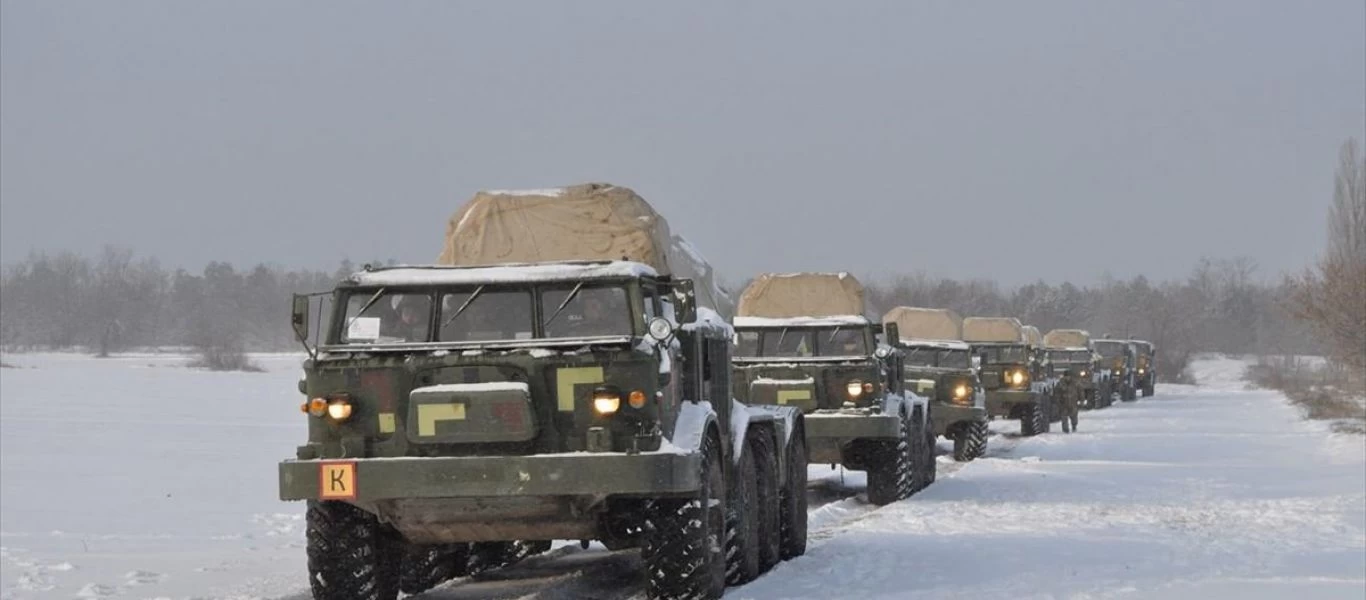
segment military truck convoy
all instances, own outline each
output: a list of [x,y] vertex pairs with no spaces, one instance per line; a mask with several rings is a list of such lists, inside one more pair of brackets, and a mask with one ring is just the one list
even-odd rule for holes
[[865,316],[864,288],[848,273],[768,273],[756,278],[741,294],[734,323],[738,345],[734,363],[734,396],[746,404],[797,407],[805,414],[806,446],[810,462],[836,464],[868,472],[868,501],[880,505],[903,499],[929,484],[935,479],[934,432],[930,403],[917,390],[909,389],[902,376],[904,360],[895,323],[885,326]]
[[293,332],[308,352],[299,386],[308,439],[278,466],[280,499],[306,501],[306,555],[312,596],[319,600],[391,600],[546,551],[554,540],[597,540],[609,549],[640,548],[645,592],[649,598],[719,598],[727,586],[746,582],[807,549],[807,463],[829,463],[868,471],[868,502],[881,505],[905,498],[934,481],[936,435],[953,439],[955,460],[968,461],[985,452],[989,417],[1019,418],[1024,436],[1048,431],[1053,369],[1091,351],[1088,366],[1119,389],[1152,395],[1156,355],[1150,343],[1107,340],[1051,347],[1046,337],[1010,318],[960,318],[950,311],[903,307],[869,320],[862,286],[848,273],[763,274],[735,302],[714,280],[710,264],[631,189],[605,183],[553,189],[479,192],[450,218],[436,264],[362,269],[323,294],[295,295],[292,307]]

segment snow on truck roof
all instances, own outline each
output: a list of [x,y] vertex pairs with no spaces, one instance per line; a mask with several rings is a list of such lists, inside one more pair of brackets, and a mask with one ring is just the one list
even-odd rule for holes
[[913,339],[902,339],[901,346],[909,348],[930,348],[946,350],[971,350],[971,345],[965,342],[954,340],[935,340]]
[[766,328],[789,327],[824,327],[847,326],[866,326],[872,322],[865,317],[860,315],[838,315],[822,317],[788,317],[782,318],[743,316],[735,316],[733,323],[736,328]]
[[561,261],[563,262],[466,267],[435,265],[397,266],[355,273],[348,278],[351,283],[370,286],[473,285],[491,283],[524,283],[648,277],[657,276],[657,272],[649,265],[628,261]]

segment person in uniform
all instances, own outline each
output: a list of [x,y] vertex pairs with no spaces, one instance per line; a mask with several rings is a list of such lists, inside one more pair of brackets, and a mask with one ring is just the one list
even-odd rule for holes
[[1058,397],[1061,413],[1063,430],[1067,433],[1075,432],[1078,424],[1079,406],[1084,392],[1075,367],[1070,367],[1063,372],[1058,389]]

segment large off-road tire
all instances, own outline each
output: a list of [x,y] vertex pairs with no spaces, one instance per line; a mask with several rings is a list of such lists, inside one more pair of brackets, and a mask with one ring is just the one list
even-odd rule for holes
[[914,491],[918,454],[916,450],[921,445],[918,427],[913,431],[905,416],[899,419],[898,438],[894,441],[881,443],[872,456],[867,474],[867,495],[870,503],[881,506],[909,497]]
[[758,473],[753,445],[746,444],[741,453],[728,489],[725,550],[726,554],[726,584],[739,585],[750,581],[760,574],[759,542],[760,534],[758,491]]
[[466,575],[468,571],[470,552],[470,546],[465,544],[421,545],[407,544],[400,569],[399,590],[410,595],[424,592],[450,579]]
[[382,524],[372,515],[348,503],[331,501],[309,501],[306,516],[306,549],[311,591],[315,600],[395,600],[399,591],[399,568],[402,557],[402,541],[398,534]]
[[1021,435],[1026,437],[1038,435],[1047,431],[1049,423],[1048,418],[1046,413],[1047,407],[1042,400],[1029,404],[1024,410],[1024,414],[1020,417],[1021,429]]
[[720,447],[715,438],[709,434],[703,441],[700,476],[701,488],[692,497],[657,499],[651,503],[645,525],[642,555],[645,564],[647,597],[651,599],[680,598],[713,599],[721,597],[725,586],[726,564],[724,549],[726,530],[726,486]]
[[757,475],[757,498],[759,513],[759,551],[760,573],[766,572],[781,560],[781,496],[778,457],[775,450],[773,438],[765,431],[754,436],[753,446]]
[[973,421],[962,424],[958,429],[954,441],[954,460],[960,462],[967,462],[980,457],[985,453],[988,435],[987,421]]
[[808,503],[806,492],[808,460],[804,438],[805,434],[803,428],[797,428],[791,433],[786,453],[786,480],[780,495],[780,556],[784,561],[803,555],[807,547]]
[[918,449],[915,454],[917,458],[913,484],[913,492],[922,490],[932,484],[937,479],[937,436],[934,432],[933,421],[927,416],[919,424],[917,429],[913,429],[913,434],[921,443],[917,444]]
[[1137,393],[1135,387],[1131,385],[1124,385],[1121,390],[1121,401],[1131,402],[1137,400]]
[[1155,382],[1150,381],[1142,387],[1142,397],[1152,397],[1155,393]]

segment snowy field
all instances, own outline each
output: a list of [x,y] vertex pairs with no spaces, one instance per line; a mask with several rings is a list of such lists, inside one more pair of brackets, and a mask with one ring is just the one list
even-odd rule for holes
[[[963,466],[941,457],[939,481],[908,501],[875,510],[860,498],[864,474],[812,466],[811,546],[806,556],[784,564],[754,583],[728,591],[727,598],[1276,598],[1362,598],[1366,583],[1366,436],[1330,434],[1324,424],[1303,421],[1277,392],[1244,390],[1241,360],[1207,360],[1194,365],[1201,386],[1160,386],[1158,396],[1082,415],[1081,434],[1018,438],[1014,423],[996,423],[988,457]],[[210,373],[183,368],[182,357],[139,356],[100,360],[73,355],[6,355],[5,361],[22,368],[0,370],[0,598],[306,598],[301,505],[276,501],[276,463],[305,437],[294,384],[300,373],[297,356],[258,356],[267,374]],[[639,597],[638,559],[634,553],[570,546],[476,580],[457,580],[424,595],[423,599]]]

